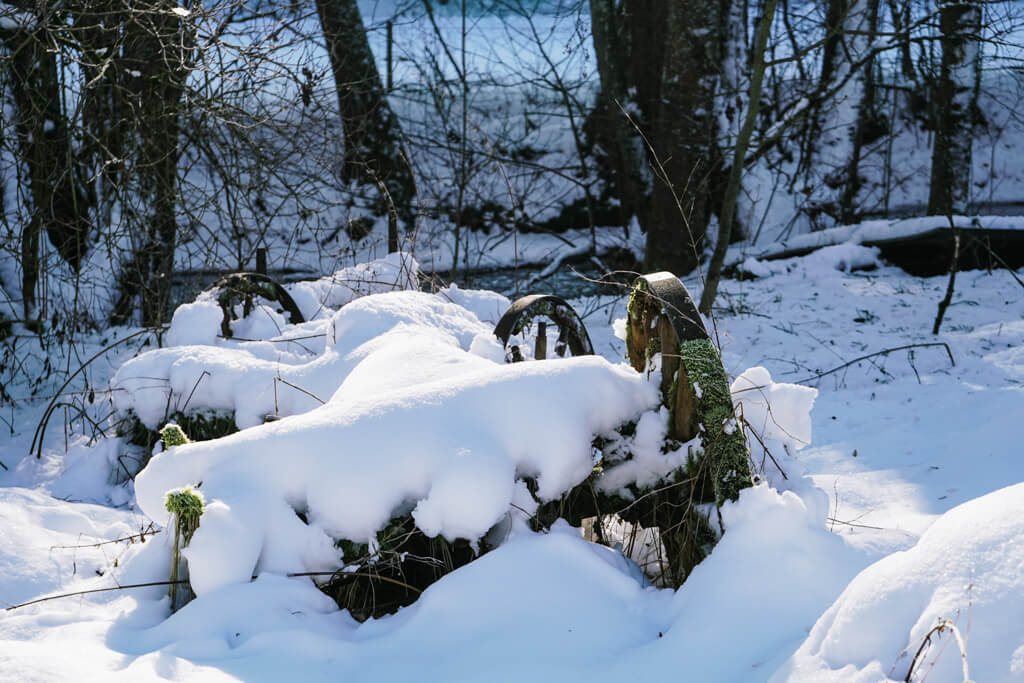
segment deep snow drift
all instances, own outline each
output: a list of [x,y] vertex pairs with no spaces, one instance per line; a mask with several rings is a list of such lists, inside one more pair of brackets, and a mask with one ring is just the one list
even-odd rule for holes
[[[19,403],[15,434],[0,447],[0,537],[0,598],[10,605],[41,595],[167,579],[169,535],[138,535],[167,522],[161,496],[171,487],[199,484],[209,504],[189,552],[199,597],[173,616],[162,586],[65,598],[5,612],[0,619],[0,677],[9,680],[610,680],[650,676],[710,680],[904,680],[913,663],[913,680],[962,681],[961,649],[948,626],[914,657],[929,631],[947,618],[961,635],[971,678],[982,682],[1024,680],[1024,497],[1019,416],[1024,413],[1024,298],[1009,272],[963,272],[940,337],[928,333],[945,280],[913,278],[885,265],[870,273],[848,272],[849,262],[874,263],[874,251],[849,244],[800,259],[759,264],[762,280],[725,283],[715,324],[738,408],[754,428],[752,461],[765,480],[720,511],[727,533],[679,591],[652,588],[618,551],[586,542],[564,522],[539,535],[512,523],[501,546],[431,586],[415,604],[389,617],[358,624],[304,578],[287,578],[287,572],[338,567],[337,536],[367,538],[396,505],[407,507],[426,530],[451,536],[476,537],[532,500],[516,478],[530,472],[552,495],[590,470],[590,436],[633,418],[655,426],[657,397],[650,381],[621,364],[624,347],[612,331],[626,298],[577,301],[601,357],[507,364],[490,331],[508,301],[496,294],[452,289],[433,294],[406,291],[332,302],[320,291],[313,322],[288,327],[269,310],[240,322],[251,342],[216,338],[219,317],[199,304],[180,310],[166,348],[111,363],[111,402],[151,426],[182,406],[234,412],[241,433],[156,454],[131,489],[106,483],[119,443],[70,435],[67,456],[59,429],[49,431],[41,460],[25,456],[41,407]],[[850,363],[878,351],[940,342],[949,345],[955,366],[941,346],[916,346]],[[62,498],[108,501],[106,505],[66,502]]]

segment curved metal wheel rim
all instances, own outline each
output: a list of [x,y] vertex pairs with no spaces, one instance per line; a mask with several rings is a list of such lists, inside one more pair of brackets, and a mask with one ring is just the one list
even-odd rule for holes
[[[551,305],[550,313],[543,313],[563,330],[568,332],[566,339],[571,356],[594,355],[593,347],[588,333],[582,320],[572,307],[563,298],[549,294],[534,294],[525,296],[515,301],[506,311],[496,325],[494,334],[501,342],[503,347],[507,347],[509,339],[522,328],[520,320],[539,304],[547,303]],[[529,318],[543,314],[539,312]]]
[[[273,297],[264,297],[281,305],[287,315],[290,324],[299,324],[305,322],[305,318],[295,302],[281,284],[264,274],[252,272],[236,272],[223,277],[218,280],[205,291],[211,291],[228,289],[236,292],[242,296],[250,294],[239,286],[242,281],[262,285],[269,285],[273,291]],[[230,323],[234,317],[230,310],[221,304],[224,311],[222,322],[222,333],[225,338],[232,338]]]

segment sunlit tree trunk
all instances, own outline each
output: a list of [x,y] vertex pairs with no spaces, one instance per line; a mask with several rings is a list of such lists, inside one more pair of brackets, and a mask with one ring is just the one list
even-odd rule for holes
[[809,140],[811,147],[807,169],[810,212],[817,228],[829,227],[833,224],[855,222],[858,212],[856,202],[861,185],[860,164],[863,148],[872,133],[872,127],[876,121],[873,75],[873,60],[870,56],[871,45],[878,27],[878,0],[830,0],[827,7],[826,26],[826,40],[823,53],[819,92],[827,92],[838,86],[835,96],[818,103],[818,111]]

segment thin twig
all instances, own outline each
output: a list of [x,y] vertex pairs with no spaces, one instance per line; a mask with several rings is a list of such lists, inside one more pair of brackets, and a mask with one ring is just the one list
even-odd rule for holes
[[983,241],[977,237],[971,235],[973,242],[984,247],[988,252],[991,257],[998,261],[1001,266],[1006,269],[1009,273],[1020,286],[1024,288],[1024,281],[1018,276],[1013,268],[991,248],[987,241]]
[[153,523],[150,524],[151,529],[142,531],[142,532],[117,539],[99,542],[93,544],[71,545],[58,545],[50,546],[50,550],[61,549],[77,549],[98,547],[121,542],[133,542],[137,539],[144,542],[144,539],[148,536],[152,536],[160,533],[162,529],[152,529]]
[[[326,337],[326,333],[320,333],[296,337],[275,339],[254,339],[235,336],[229,338],[235,341],[248,342],[261,342],[276,343],[295,342],[303,340]],[[230,339],[222,335],[217,335],[219,339]]]
[[341,578],[352,576],[368,578],[388,582],[410,590],[418,594],[422,594],[422,590],[416,588],[404,582],[388,577],[367,572],[350,572],[338,570],[333,572],[313,572],[291,573],[286,576],[291,577],[333,576]]
[[35,452],[37,458],[41,458],[43,439],[50,416],[55,407],[56,399],[60,397],[63,392],[76,376],[84,370],[91,363],[121,343],[140,335],[167,329],[167,326],[156,328],[145,328],[113,342],[98,352],[78,368],[75,372],[71,374],[58,391],[44,412],[43,416],[36,428],[30,448],[30,453]]
[[136,584],[128,584],[119,586],[104,588],[86,590],[39,598],[26,602],[5,608],[5,611],[9,611],[35,604],[58,599],[96,593],[105,592],[116,591],[125,589],[171,585],[172,583],[179,584],[188,582],[185,580],[172,581],[161,581]]
[[193,387],[184,405],[181,409],[181,413],[184,414],[190,401],[203,378],[211,374],[207,370],[203,370]]
[[868,529],[875,530],[887,530],[884,528],[875,526],[859,524],[851,522],[840,520],[830,516],[828,517],[828,521],[833,524],[839,524],[848,526],[852,527]]
[[326,401],[323,400],[314,394],[296,385],[285,380],[279,376],[274,378],[274,379],[283,383],[307,395],[321,403],[321,405],[325,405]]
[[953,623],[950,619],[947,618],[942,620],[927,633],[924,637],[911,662],[910,667],[904,680],[905,683],[909,683],[915,671],[915,667],[919,659],[931,642],[932,636],[938,633],[940,634],[949,629],[957,643],[961,653],[963,680],[966,682],[970,680],[966,652],[966,647],[957,627]]
[[950,265],[948,282],[946,292],[944,298],[939,302],[937,314],[932,331],[932,335],[938,335],[944,315],[952,300],[955,284],[955,279],[959,264],[960,248],[960,233],[955,224],[951,215],[948,218],[954,241],[953,253]]
[[[10,611],[35,604],[53,600],[90,594],[137,588],[174,585],[189,583],[186,578],[173,581],[161,581],[133,584],[128,584],[106,588],[92,589],[44,597],[7,607],[4,611]],[[392,578],[364,572],[346,572],[339,570],[330,571],[289,573],[285,575],[289,578],[339,575],[343,577],[350,576],[371,578],[395,584],[421,595],[422,590]],[[251,579],[257,579],[254,575]]]
[[816,380],[844,369],[864,360],[883,355],[887,355],[896,351],[917,348],[940,346],[944,347],[948,355],[951,362],[951,366],[955,366],[955,361],[948,344],[941,342],[933,342],[931,343],[921,343],[905,345],[886,349],[859,357],[829,370],[798,381],[797,383],[801,384]]

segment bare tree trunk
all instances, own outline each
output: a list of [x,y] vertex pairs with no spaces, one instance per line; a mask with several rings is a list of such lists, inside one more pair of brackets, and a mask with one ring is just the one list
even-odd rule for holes
[[[845,171],[844,184],[839,203],[839,222],[843,224],[851,224],[860,220],[860,213],[857,199],[863,184],[860,172],[860,162],[865,146],[878,138],[879,117],[876,108],[876,90],[874,76],[875,61],[873,56],[869,56],[863,68],[861,79],[861,97],[857,106],[856,121],[849,160]],[[858,58],[862,59],[870,53],[870,46],[878,32],[878,22],[879,0],[867,0],[859,22],[860,28],[867,31],[867,35],[861,39],[859,46],[862,50]]]
[[724,196],[720,216],[718,240],[710,262],[700,303],[700,312],[709,315],[716,296],[722,268],[730,240],[732,224],[741,187],[743,163],[757,120],[764,74],[766,70],[765,53],[778,0],[767,0],[764,11],[759,23],[753,51],[753,61],[746,113],[743,124],[736,139],[728,183]]
[[122,294],[115,311],[115,319],[124,320],[133,307],[134,291],[141,292],[142,324],[149,326],[159,325],[168,318],[177,230],[176,208],[178,196],[177,166],[180,155],[179,136],[185,84],[193,65],[194,31],[187,19],[171,11],[178,4],[172,0],[158,0],[144,6],[133,4],[124,21],[121,62],[117,67],[123,79],[125,114],[132,127],[125,135],[125,144],[134,166],[132,197],[136,205],[123,207],[134,244],[134,252],[130,261],[121,268]]
[[721,73],[725,31],[724,23],[729,11],[729,1],[708,0],[669,3],[666,46],[662,76],[659,113],[653,145],[658,178],[653,190],[653,221],[647,234],[646,267],[650,270],[669,270],[681,274],[693,270],[698,264],[712,210],[713,189],[721,167],[721,155],[716,141],[715,98]]
[[[316,5],[334,76],[342,127],[345,138],[343,178],[376,187],[379,180],[384,183],[399,215],[407,225],[411,224],[414,195],[414,184],[411,171],[402,151],[401,132],[398,120],[391,109],[372,53],[356,0],[316,0]],[[381,205],[379,213],[383,214],[388,207]]]
[[982,12],[980,4],[960,2],[943,2],[940,7],[940,24],[942,53],[941,68],[937,97],[938,117],[934,139],[928,213],[932,215],[964,214],[967,209],[972,158],[972,132],[980,83],[981,56],[980,41]]
[[80,156],[96,182],[97,225],[110,226],[114,207],[122,191],[125,166],[124,134],[127,121],[123,106],[124,92],[119,83],[119,76],[121,28],[126,20],[126,7],[118,0],[87,0],[75,13],[73,30],[79,42],[80,51],[79,64],[85,84],[81,93],[82,98],[80,130],[83,136]]
[[628,70],[632,54],[630,22],[634,19],[627,14],[625,6],[612,0],[590,0],[592,36],[600,81],[602,105],[599,109],[606,113],[604,124],[614,141],[615,186],[622,210],[623,225],[628,227],[630,217],[635,215],[642,230],[646,231],[649,226],[649,206],[653,178],[645,161],[644,143],[636,126],[642,125],[640,111],[635,94],[631,97],[628,76]]
[[88,212],[92,201],[72,150],[69,128],[62,106],[56,47],[49,44],[48,17],[39,17],[37,26],[29,29],[0,29],[0,40],[8,52],[8,76],[16,112],[15,130],[18,137],[19,156],[28,174],[28,193],[31,197],[31,216],[23,228],[20,249],[21,254],[23,310],[26,320],[35,316],[35,289],[40,272],[39,250],[41,232],[45,232],[60,256],[74,269],[78,268],[85,253],[89,228]]

